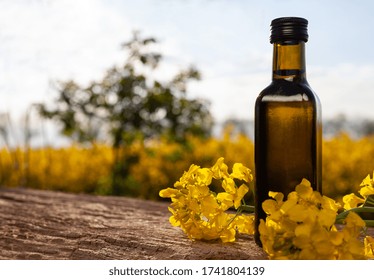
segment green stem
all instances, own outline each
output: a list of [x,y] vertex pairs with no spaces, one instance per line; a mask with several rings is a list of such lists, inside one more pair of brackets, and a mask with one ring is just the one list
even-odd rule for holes
[[230,219],[226,227],[230,227],[228,226],[234,221],[237,216],[241,214],[242,210],[241,211],[240,206],[237,210],[237,211],[234,217]]
[[367,227],[374,227],[374,220],[364,220],[366,224]]
[[[350,212],[363,213],[374,213],[374,207],[367,207],[363,206],[365,207],[358,207],[347,210],[337,215],[336,219],[336,223],[341,224],[348,215]],[[364,220],[366,224],[366,226],[374,226],[374,220]]]
[[241,205],[238,209],[238,210],[240,209],[242,211],[252,213],[255,211],[255,207],[250,205]]

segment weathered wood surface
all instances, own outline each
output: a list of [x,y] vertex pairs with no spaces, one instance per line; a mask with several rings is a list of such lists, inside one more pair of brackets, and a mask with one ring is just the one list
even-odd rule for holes
[[169,214],[166,203],[154,202],[122,197],[107,197],[79,194],[79,195],[55,192],[24,189],[19,188],[15,189],[0,188],[0,259],[160,259],[266,259],[266,255],[256,246],[252,237],[239,237],[238,241],[232,244],[224,244],[218,241],[214,242],[190,241],[179,228],[172,227],[168,221]]

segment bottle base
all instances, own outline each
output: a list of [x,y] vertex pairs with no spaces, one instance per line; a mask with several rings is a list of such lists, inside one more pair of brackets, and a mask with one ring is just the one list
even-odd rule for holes
[[262,248],[262,242],[261,242],[259,234],[256,234],[255,232],[254,238],[256,245]]

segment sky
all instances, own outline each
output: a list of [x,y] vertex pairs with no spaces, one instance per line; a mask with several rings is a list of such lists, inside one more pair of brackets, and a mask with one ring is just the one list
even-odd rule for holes
[[158,50],[165,56],[158,73],[165,81],[180,70],[193,64],[202,74],[202,81],[190,83],[187,95],[192,98],[203,98],[209,100],[211,113],[218,124],[228,118],[253,119],[255,100],[260,91],[271,82],[272,46],[269,41],[271,19],[284,16],[299,16],[309,20],[309,40],[306,46],[307,80],[321,100],[324,120],[344,113],[349,118],[360,117],[374,119],[373,101],[374,97],[374,57],[373,53],[374,1],[322,0],[311,1],[291,0],[278,1],[274,0],[255,1],[249,0],[99,0],[0,0],[0,114],[9,113],[13,119],[21,118],[33,103],[51,103],[57,95],[54,85],[57,81],[72,79],[84,85],[93,80],[100,80],[107,69],[124,61],[125,57],[121,44],[130,39],[134,30],[140,31],[142,35],[155,37],[158,41]]

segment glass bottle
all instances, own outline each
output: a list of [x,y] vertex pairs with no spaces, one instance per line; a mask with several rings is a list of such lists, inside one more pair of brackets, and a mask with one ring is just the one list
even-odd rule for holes
[[308,40],[307,19],[292,17],[274,19],[271,23],[271,32],[270,41],[273,45],[273,71],[271,84],[262,91],[256,100],[255,109],[255,231],[256,244],[261,245],[258,228],[261,219],[265,220],[266,215],[262,209],[262,202],[267,199],[269,191],[283,192],[286,197],[304,178],[310,181],[313,188],[321,192],[321,153],[322,137],[321,106],[318,98],[309,85],[306,78],[305,55],[305,44]]

